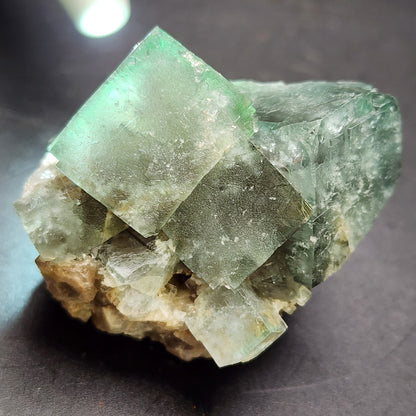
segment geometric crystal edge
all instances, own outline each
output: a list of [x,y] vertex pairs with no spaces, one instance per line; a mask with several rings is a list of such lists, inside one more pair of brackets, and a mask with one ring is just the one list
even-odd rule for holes
[[75,319],[90,320],[101,330],[162,342],[170,352],[185,360],[211,356],[220,367],[253,359],[284,333],[287,327],[281,316],[308,302],[312,288],[334,273],[355,249],[392,193],[399,174],[401,151],[401,119],[396,99],[360,82],[263,83],[252,81],[229,81],[157,27],[142,41],[79,111],[55,141],[39,167],[29,179],[15,208],[39,255],[36,261],[50,292]]

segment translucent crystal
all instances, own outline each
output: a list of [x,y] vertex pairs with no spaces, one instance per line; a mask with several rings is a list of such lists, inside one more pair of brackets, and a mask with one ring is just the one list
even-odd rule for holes
[[97,255],[103,263],[104,277],[103,283],[109,287],[121,287],[128,286],[144,294],[152,296],[157,294],[166,284],[172,275],[174,268],[178,262],[172,246],[171,241],[164,241],[159,238],[152,242],[152,251],[127,231],[117,236],[109,243],[103,245],[100,249]]
[[167,349],[181,358],[212,357],[220,367],[249,360],[257,356],[287,329],[281,314],[294,312],[298,305],[304,305],[311,297],[311,288],[336,271],[355,248],[390,195],[398,175],[401,147],[400,115],[395,99],[365,84],[353,82],[258,83],[251,81],[228,81],[159,28],[155,29],[139,44],[72,119],[50,148],[59,162],[49,156],[30,179],[16,209],[41,256],[36,260],[51,293],[71,315],[85,321],[91,319],[101,330],[164,342]]
[[61,261],[78,256],[97,246],[128,227],[101,204],[73,183],[56,168],[56,160],[51,154],[47,154],[41,163],[40,167],[34,172],[27,182],[22,197],[14,205],[25,229],[36,248],[44,259]]
[[205,174],[220,160],[224,152],[244,136],[246,141],[253,131],[253,110],[248,99],[237,91],[231,83],[159,28],[155,28],[143,41],[138,44],[115,71],[88,100],[51,145],[50,150],[59,161],[58,166],[68,177],[142,235],[147,236],[156,235],[181,202],[186,199]]
[[399,172],[401,149],[401,121],[396,99],[380,93],[369,85],[352,82],[308,82],[296,84],[246,82],[239,81],[234,84],[252,99],[259,118],[259,131],[250,139],[256,146],[312,206],[314,213],[309,222],[280,248],[287,253],[286,258],[296,280],[309,286],[316,285],[338,269],[369,230],[375,217],[391,194]]
[[188,327],[197,340],[201,341],[217,364],[221,366],[247,361],[258,355],[279,337],[286,330],[287,326],[279,314],[281,305],[270,300],[258,297],[249,286],[242,285],[238,290],[231,290],[224,287],[220,287],[214,290],[210,289],[205,290],[195,301],[195,309],[194,313],[189,313],[185,321]]
[[274,252],[311,214],[311,209],[299,194],[269,162],[247,142],[243,141],[224,154],[223,159],[207,174],[186,201],[182,204],[163,228],[164,232],[173,240],[178,257],[195,273],[206,281],[213,288],[222,285],[236,288]]

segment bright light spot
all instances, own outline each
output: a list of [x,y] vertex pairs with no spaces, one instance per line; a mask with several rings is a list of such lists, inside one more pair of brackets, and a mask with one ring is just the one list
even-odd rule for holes
[[127,22],[130,16],[130,10],[129,3],[125,1],[115,0],[98,0],[88,7],[80,16],[77,26],[80,32],[85,35],[91,37],[103,37],[111,34],[122,28]]

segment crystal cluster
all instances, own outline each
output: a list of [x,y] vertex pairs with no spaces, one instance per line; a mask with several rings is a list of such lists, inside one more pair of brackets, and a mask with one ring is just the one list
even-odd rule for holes
[[24,226],[40,255],[36,261],[52,294],[72,316],[86,321],[90,318],[98,328],[113,333],[123,333],[138,338],[148,337],[164,343],[169,351],[186,360],[198,357],[212,357],[219,366],[247,361],[257,356],[286,330],[282,312],[291,313],[310,298],[310,289],[334,273],[353,251],[392,192],[398,175],[401,149],[400,115],[395,99],[359,82],[260,83],[251,81],[229,81],[157,27],[138,44],[115,71],[84,104],[50,146],[38,170],[28,180],[21,199],[14,204]]

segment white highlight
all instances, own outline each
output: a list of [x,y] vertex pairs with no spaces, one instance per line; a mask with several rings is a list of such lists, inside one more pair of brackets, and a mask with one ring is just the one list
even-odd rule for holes
[[59,0],[73,21],[79,32],[86,36],[95,38],[107,36],[114,33],[122,28],[127,22],[130,16],[130,0]]

